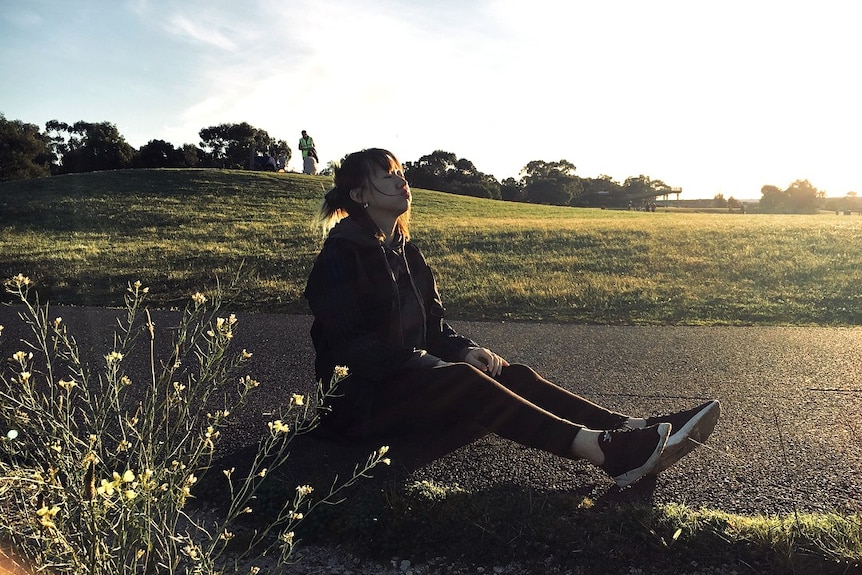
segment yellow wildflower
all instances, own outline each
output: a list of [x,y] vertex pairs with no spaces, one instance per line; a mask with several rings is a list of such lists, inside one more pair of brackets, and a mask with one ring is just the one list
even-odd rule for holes
[[103,479],[102,478],[100,486],[95,490],[101,495],[110,496],[114,493],[116,485],[114,482]]
[[276,420],[267,424],[272,433],[285,433],[289,432],[289,426],[285,425],[281,420]]
[[344,366],[335,366],[334,370],[334,374],[338,377],[340,378],[344,378],[348,376],[349,375],[349,371],[348,367]]
[[[251,358],[253,354],[245,349],[243,349],[241,353],[241,355],[243,359],[247,359]],[[1,329],[3,327],[1,326],[0,326]]]
[[41,524],[46,527],[51,528],[55,527],[54,518],[60,509],[57,505],[50,508],[44,506],[37,510],[36,513]]
[[313,487],[309,485],[303,485],[301,486],[297,486],[296,489],[299,495],[304,497],[308,495],[313,492]]
[[245,391],[249,391],[250,389],[258,387],[261,384],[256,380],[247,375],[240,378],[240,383],[244,388]]
[[58,385],[67,391],[69,391],[78,384],[77,383],[77,382],[73,380],[69,380],[61,379],[58,383]]
[[207,300],[206,296],[199,292],[196,292],[192,297],[193,302],[197,305],[201,305],[206,304]]
[[11,284],[16,287],[21,288],[19,287],[29,286],[31,282],[30,278],[23,275],[19,273],[6,283]]
[[124,496],[125,496],[127,500],[132,500],[137,496],[137,492],[133,489],[129,489],[124,492]]
[[122,353],[116,351],[112,351],[112,352],[104,357],[106,361],[109,366],[115,363],[119,363],[124,357]]
[[24,363],[24,361],[34,358],[32,352],[17,351],[11,356],[10,361],[20,363]]
[[130,470],[126,470],[122,476],[122,481],[125,483],[129,483],[133,482],[135,478],[135,474]]
[[304,404],[304,396],[300,394],[293,394],[292,397],[292,403],[297,406],[303,406]]

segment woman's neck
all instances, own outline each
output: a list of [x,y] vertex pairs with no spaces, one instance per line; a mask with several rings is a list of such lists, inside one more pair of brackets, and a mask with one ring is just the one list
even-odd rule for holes
[[384,236],[383,240],[387,245],[391,243],[396,234],[395,233],[397,222],[397,218],[385,218],[378,215],[375,218],[375,215],[369,214],[372,221],[378,228]]

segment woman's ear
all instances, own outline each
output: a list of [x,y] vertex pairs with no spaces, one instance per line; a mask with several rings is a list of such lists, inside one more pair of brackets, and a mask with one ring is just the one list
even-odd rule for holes
[[362,192],[361,188],[354,188],[349,191],[349,195],[351,199],[355,202],[359,204],[363,204],[364,202],[362,198]]

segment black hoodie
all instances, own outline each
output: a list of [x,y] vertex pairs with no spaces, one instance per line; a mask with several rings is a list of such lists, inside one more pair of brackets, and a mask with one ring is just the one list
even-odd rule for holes
[[462,361],[468,348],[477,346],[473,341],[456,333],[444,320],[444,310],[432,271],[417,247],[398,235],[389,247],[373,233],[348,217],[339,222],[331,231],[313,267],[304,294],[315,317],[311,332],[316,354],[315,370],[318,380],[329,382],[335,366],[346,366],[351,374],[351,387],[364,382],[373,387],[375,382],[392,377],[401,369],[430,368],[443,363]]

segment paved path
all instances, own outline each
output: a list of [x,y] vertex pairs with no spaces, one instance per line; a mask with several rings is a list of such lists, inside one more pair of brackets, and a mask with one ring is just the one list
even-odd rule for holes
[[[529,364],[550,379],[594,401],[627,413],[649,415],[684,408],[706,398],[720,398],[724,414],[709,442],[657,478],[619,491],[605,475],[585,462],[568,461],[491,436],[455,446],[453,452],[426,438],[393,441],[393,468],[381,472],[458,485],[469,490],[490,489],[513,484],[526,489],[566,491],[598,499],[633,498],[661,503],[676,502],[742,513],[776,513],[792,511],[862,511],[862,328],[660,327],[618,327],[517,323],[452,322],[455,328],[511,360]],[[254,439],[271,412],[286,401],[292,392],[312,392],[312,352],[308,336],[310,317],[261,314],[240,314],[235,346],[254,352],[250,373],[262,383],[262,389],[247,407],[226,448],[232,454]],[[49,316],[61,315],[86,352],[98,358],[109,349],[110,327],[119,311],[87,308],[55,308]],[[348,448],[305,436],[295,444],[296,472],[319,475],[326,486],[325,472],[364,457],[364,448]],[[0,306],[0,324],[7,326],[0,344],[3,358],[18,350],[19,324],[12,309]],[[156,311],[154,318],[160,331],[176,323],[176,314]]]

